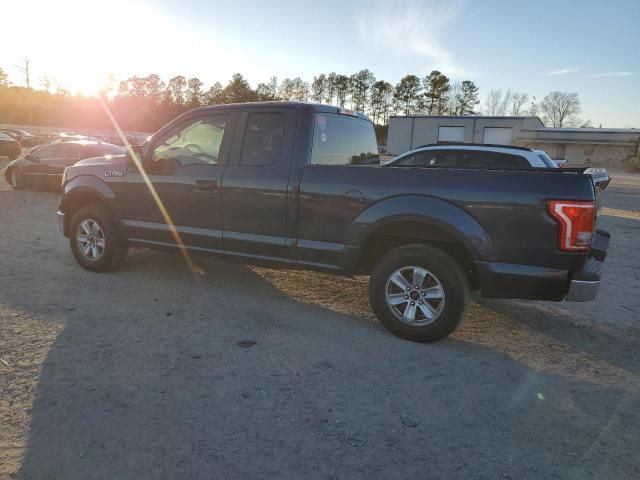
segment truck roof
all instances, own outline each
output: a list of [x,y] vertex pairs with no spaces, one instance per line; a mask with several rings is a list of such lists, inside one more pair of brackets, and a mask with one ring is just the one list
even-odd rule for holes
[[306,109],[310,108],[319,113],[335,113],[355,116],[370,121],[372,120],[366,114],[335,106],[309,102],[287,101],[264,101],[262,102],[252,102],[206,106],[197,108],[194,110],[205,111],[213,111],[221,109],[238,109],[257,108],[274,106],[283,107],[291,107],[301,109]]

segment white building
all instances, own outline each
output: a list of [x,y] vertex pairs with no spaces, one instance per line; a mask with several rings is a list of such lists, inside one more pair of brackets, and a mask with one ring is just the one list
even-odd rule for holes
[[567,161],[571,166],[588,165],[600,165],[612,167],[625,167],[633,158],[637,159],[640,154],[640,129],[560,128],[547,128],[538,117],[532,116],[392,116],[389,120],[389,126],[387,148],[390,154],[397,155],[422,145],[444,142],[482,143],[489,144],[509,144],[544,150],[553,158]]

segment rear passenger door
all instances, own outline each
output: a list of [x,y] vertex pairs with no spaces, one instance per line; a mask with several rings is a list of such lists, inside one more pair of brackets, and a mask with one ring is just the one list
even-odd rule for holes
[[287,209],[289,194],[289,180],[298,115],[295,109],[274,107],[245,110],[240,117],[238,134],[234,139],[230,163],[226,167],[222,182],[222,207],[223,241],[226,254],[265,260],[291,260],[291,240],[287,236]]

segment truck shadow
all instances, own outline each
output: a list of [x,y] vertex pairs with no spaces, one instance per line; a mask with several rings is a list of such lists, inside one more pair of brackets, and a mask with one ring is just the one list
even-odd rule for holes
[[567,337],[555,338],[518,319],[524,312],[474,305],[454,338],[427,346],[394,338],[377,323],[367,305],[366,282],[303,272],[274,271],[197,258],[198,272],[188,271],[180,257],[135,250],[124,270],[104,275],[88,273],[76,265],[54,222],[57,195],[34,192],[2,192],[0,243],[0,385],[0,476],[25,479],[158,478],[421,478],[430,474],[444,478],[496,477],[527,478],[573,477],[632,478],[638,427],[633,415],[640,407],[620,354],[611,353],[620,367],[604,361],[592,349],[585,353]]
[[[640,358],[635,354],[640,346],[640,336],[635,332],[616,330],[587,322],[575,314],[571,315],[545,302],[487,301],[472,303],[462,324],[452,337],[464,343],[455,347],[461,349],[473,345],[484,346],[511,357],[533,368],[594,382],[622,386],[637,383],[640,378],[634,373],[640,370]],[[298,301],[314,304],[337,312],[368,319],[377,322],[368,302],[368,278],[350,279],[308,272],[290,271],[278,271],[256,268],[254,270],[292,298]],[[309,285],[301,290],[298,285]]]
[[[278,272],[198,259],[197,281],[179,257],[139,250],[121,272],[101,276],[82,271],[69,257],[51,256],[64,266],[54,279],[46,270],[29,292],[10,285],[2,294],[3,302],[42,322],[59,322],[62,326],[47,352],[34,395],[27,448],[16,477],[25,479],[152,478],[287,478],[344,476],[402,478],[419,475],[434,458],[438,472],[447,477],[491,474],[493,467],[459,461],[477,455],[496,460],[509,456],[513,463],[504,470],[517,478],[548,476],[553,472],[569,473],[586,466],[597,471],[602,455],[583,456],[606,423],[619,421],[615,410],[628,396],[619,388],[534,367],[463,335],[430,346],[401,341],[387,333],[366,312],[366,289],[360,282],[302,272]],[[549,447],[536,441],[560,426],[576,434],[570,448],[579,455],[549,459]],[[618,455],[633,444],[624,430],[618,437],[605,436],[605,441],[619,445]],[[341,282],[352,282],[348,291]],[[598,397],[597,405],[587,400]]]

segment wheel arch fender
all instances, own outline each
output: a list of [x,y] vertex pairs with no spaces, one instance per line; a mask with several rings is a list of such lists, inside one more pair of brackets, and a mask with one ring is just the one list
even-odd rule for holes
[[114,193],[105,182],[91,175],[81,175],[74,178],[65,185],[63,195],[59,205],[58,210],[64,214],[64,231],[66,232],[72,215],[80,208],[91,203],[96,203],[104,205],[112,215],[115,211],[115,205],[116,197]]
[[467,249],[473,260],[481,260],[491,258],[495,255],[491,239],[489,235],[479,222],[470,214],[457,205],[441,199],[424,195],[401,195],[377,202],[364,210],[357,216],[348,229],[348,244],[361,246],[372,236],[385,227],[395,223],[414,222],[430,226],[448,233]]

